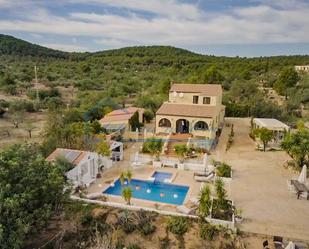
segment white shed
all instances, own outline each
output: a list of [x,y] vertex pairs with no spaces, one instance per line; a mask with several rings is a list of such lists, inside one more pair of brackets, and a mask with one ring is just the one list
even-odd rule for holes
[[253,128],[265,128],[274,132],[275,138],[274,137],[275,142],[279,142],[282,140],[285,133],[290,130],[290,127],[282,122],[276,119],[270,118],[254,118],[253,121]]
[[98,174],[100,170],[105,169],[112,167],[112,160],[106,157],[104,157],[96,153],[87,151],[76,150],[60,148],[58,148],[45,159],[48,161],[55,161],[57,158],[62,157],[72,164],[74,167],[66,173],[67,178],[71,181],[74,187],[80,186],[81,187],[88,187],[91,183],[95,181]]

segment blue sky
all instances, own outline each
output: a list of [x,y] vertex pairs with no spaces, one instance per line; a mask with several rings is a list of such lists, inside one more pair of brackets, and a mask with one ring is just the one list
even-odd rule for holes
[[97,51],[128,46],[143,45],[170,45],[205,54],[232,56],[255,56],[301,54],[309,54],[309,0],[168,0],[29,0],[0,0],[0,33],[9,34],[28,41],[52,48],[68,51]]

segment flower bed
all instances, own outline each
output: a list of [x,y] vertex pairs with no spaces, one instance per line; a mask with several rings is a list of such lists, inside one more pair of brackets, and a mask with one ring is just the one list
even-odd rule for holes
[[211,218],[227,221],[232,221],[233,223],[234,217],[234,211],[233,204],[231,200],[224,200],[220,203],[218,199],[213,199],[211,211]]

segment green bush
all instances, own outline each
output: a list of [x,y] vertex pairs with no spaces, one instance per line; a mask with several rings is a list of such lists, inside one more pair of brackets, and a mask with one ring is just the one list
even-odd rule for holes
[[148,235],[152,233],[156,230],[156,228],[152,223],[155,219],[157,215],[156,213],[152,213],[144,211],[145,210],[141,210],[137,212],[136,212],[134,216],[134,223],[136,224],[136,228],[139,230],[142,235]]
[[141,247],[139,245],[135,244],[131,244],[126,248],[129,249],[141,249]]
[[218,229],[216,228],[217,227],[208,223],[201,223],[200,226],[200,236],[202,239],[209,240],[213,240],[213,239],[216,235],[218,233]]
[[147,123],[148,123],[154,118],[154,114],[152,110],[148,109],[146,109],[144,113],[144,118]]
[[231,177],[231,166],[225,163],[222,163],[221,165],[216,168],[216,170],[217,176],[222,177]]
[[187,218],[186,217],[176,216],[172,216],[174,217],[170,217],[167,223],[167,226],[168,230],[177,235],[183,235],[188,231],[189,227],[189,222]]
[[117,220],[117,225],[120,226],[120,227],[124,232],[128,234],[133,232],[136,228],[136,226],[133,220],[133,218],[132,213],[128,211],[124,211],[119,217],[118,222]]

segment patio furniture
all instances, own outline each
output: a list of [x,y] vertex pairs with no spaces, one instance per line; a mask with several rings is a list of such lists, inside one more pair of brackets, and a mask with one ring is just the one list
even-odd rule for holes
[[200,203],[198,198],[194,197],[190,198],[189,201],[195,205],[199,205],[199,203]]
[[298,193],[297,192],[294,185],[291,183],[291,180],[287,180],[287,184],[289,191],[293,193],[294,194]]
[[194,180],[198,182],[211,182],[213,179],[215,175],[214,173],[209,174],[211,175],[205,176],[194,176]]
[[214,173],[214,171],[212,171],[208,173],[205,171],[196,171],[195,173],[194,171],[194,176],[202,176],[206,177],[209,176],[209,175]]
[[265,240],[263,243],[263,248],[265,249],[269,249],[268,244],[268,240]]
[[274,236],[273,240],[275,248],[277,249],[281,249],[285,248],[283,246],[283,238],[279,236]]
[[196,208],[192,208],[192,209],[185,207],[187,206],[182,205],[181,206],[177,206],[177,210],[182,213],[185,214],[190,215],[188,214],[193,214],[195,209]]
[[291,180],[291,183],[295,188],[297,192],[297,199],[299,199],[301,197],[306,198],[308,201],[308,193],[309,191],[305,184],[301,183],[297,180]]

